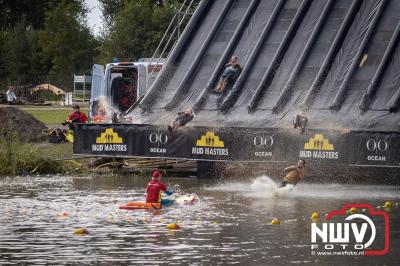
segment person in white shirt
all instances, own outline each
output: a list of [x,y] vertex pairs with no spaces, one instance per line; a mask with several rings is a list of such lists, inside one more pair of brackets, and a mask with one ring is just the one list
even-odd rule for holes
[[9,88],[6,93],[7,98],[7,102],[10,104],[13,104],[17,99],[15,94],[11,88]]

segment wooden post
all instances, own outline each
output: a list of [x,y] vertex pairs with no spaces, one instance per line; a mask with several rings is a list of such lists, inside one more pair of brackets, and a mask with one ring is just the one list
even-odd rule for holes
[[75,80],[75,73],[74,76],[74,81],[73,82],[74,86],[73,84],[74,89],[73,87],[74,91],[73,89],[73,95],[75,99],[76,97],[76,93]]
[[86,80],[85,75],[84,73],[83,80],[83,94],[82,99],[83,97],[83,102],[85,102],[85,84]]

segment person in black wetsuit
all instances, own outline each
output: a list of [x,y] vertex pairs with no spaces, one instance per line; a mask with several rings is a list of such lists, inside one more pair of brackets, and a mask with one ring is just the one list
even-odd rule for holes
[[184,126],[192,120],[194,116],[193,114],[193,110],[191,108],[184,112],[178,112],[178,116],[174,119],[176,120],[171,121],[171,123],[168,127],[168,128],[170,135],[174,134],[176,131],[180,126]]
[[240,63],[239,65],[237,56],[232,56],[230,63],[225,66],[225,70],[222,75],[217,87],[215,90],[216,93],[223,93],[224,90],[229,86],[235,82],[235,81],[238,77],[242,69],[241,68]]

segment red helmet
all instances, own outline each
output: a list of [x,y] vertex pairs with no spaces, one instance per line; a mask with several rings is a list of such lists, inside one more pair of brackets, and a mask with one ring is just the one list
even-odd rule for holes
[[158,179],[159,178],[163,175],[162,174],[161,172],[157,170],[153,170],[151,173],[151,177],[154,178]]

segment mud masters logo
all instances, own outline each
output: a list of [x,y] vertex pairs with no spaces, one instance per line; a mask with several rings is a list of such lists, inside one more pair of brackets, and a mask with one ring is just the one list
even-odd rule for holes
[[337,159],[339,158],[339,154],[335,149],[334,144],[330,143],[329,139],[325,138],[323,134],[315,134],[315,136],[314,137],[309,139],[309,141],[304,144],[304,150],[301,150],[300,153],[299,157],[302,158],[329,159]]
[[126,152],[127,150],[127,145],[123,143],[123,139],[111,128],[107,128],[104,132],[101,133],[99,137],[96,138],[96,144],[92,144],[92,151],[97,152]]
[[201,138],[200,139],[196,141],[196,146],[192,148],[192,154],[195,155],[203,155],[224,156],[228,156],[228,150],[229,149],[225,148],[225,144],[224,141],[220,140],[219,136],[215,135],[215,133],[210,131],[207,131],[205,135],[201,136]]

